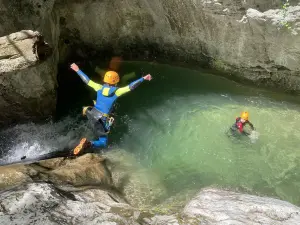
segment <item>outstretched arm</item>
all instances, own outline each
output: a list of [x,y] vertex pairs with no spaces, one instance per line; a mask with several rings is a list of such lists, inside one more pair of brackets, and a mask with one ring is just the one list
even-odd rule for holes
[[256,130],[255,129],[253,125],[250,121],[247,121],[247,122],[250,126],[252,130]]
[[77,73],[84,83],[85,83],[89,86],[91,87],[96,91],[100,90],[102,87],[102,85],[94,82],[91,80],[90,79],[84,72],[80,70],[78,66],[74,63],[69,66]]
[[122,88],[119,88],[115,93],[117,97],[118,95],[118,97],[133,90],[139,86],[144,80],[146,80],[150,81],[152,78],[153,77],[149,74],[137,80]]

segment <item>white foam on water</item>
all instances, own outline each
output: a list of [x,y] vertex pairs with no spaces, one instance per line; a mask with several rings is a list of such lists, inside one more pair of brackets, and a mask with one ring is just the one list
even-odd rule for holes
[[48,153],[66,148],[71,148],[79,142],[80,138],[85,137],[91,137],[92,133],[88,127],[85,120],[79,120],[79,118],[67,117],[57,122],[50,122],[43,124],[28,123],[28,124],[17,125],[11,128],[1,131],[0,136],[2,137],[0,142],[1,145],[6,147],[5,149],[1,149],[3,157],[0,160],[2,162],[11,162],[20,160],[22,156],[26,155],[27,158],[32,158]]
[[256,142],[259,138],[259,132],[255,131],[252,131],[250,135],[249,136],[250,139],[252,143],[256,143]]

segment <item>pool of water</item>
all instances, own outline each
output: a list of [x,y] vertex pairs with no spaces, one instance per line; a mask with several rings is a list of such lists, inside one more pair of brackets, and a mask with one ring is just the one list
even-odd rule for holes
[[[132,63],[128,63],[126,72],[134,71],[138,74],[152,73],[154,77],[153,81],[146,83],[119,101],[120,120],[116,124],[115,135],[119,145],[136,155],[139,161],[146,167],[151,168],[159,174],[170,192],[175,193],[182,190],[202,187],[215,184],[225,187],[240,188],[261,194],[279,197],[299,205],[300,201],[300,109],[296,98],[240,85],[222,78],[203,72],[163,65]],[[258,139],[240,138],[233,138],[226,135],[229,128],[244,109],[250,113],[250,120],[254,125],[258,133]]]
[[[154,171],[162,180],[170,195],[211,185],[216,185],[228,188],[241,188],[250,192],[264,195],[275,196],[300,206],[300,103],[298,98],[242,85],[214,75],[208,72],[152,63],[132,62],[127,62],[122,65],[120,73],[123,74],[135,72],[135,79],[150,72],[154,78],[151,82],[146,82],[132,92],[119,99],[116,108],[116,121],[110,137],[111,146],[116,146],[134,154],[141,165]],[[3,158],[10,160],[29,152],[36,154],[45,153],[62,146],[71,145],[83,136],[93,137],[84,120],[69,115],[73,114],[79,114],[81,110],[80,106],[90,104],[95,97],[95,93],[83,85],[74,73],[75,85],[68,85],[68,93],[63,96],[64,107],[63,114],[70,116],[55,123],[40,125],[21,125],[1,132],[7,136],[11,133],[18,133],[12,142],[8,136],[5,146],[9,153]],[[247,137],[228,137],[227,132],[229,128],[244,109],[250,113],[250,120],[256,128],[257,136],[251,139]],[[84,69],[94,80],[99,80],[93,71],[98,63],[92,62]]]

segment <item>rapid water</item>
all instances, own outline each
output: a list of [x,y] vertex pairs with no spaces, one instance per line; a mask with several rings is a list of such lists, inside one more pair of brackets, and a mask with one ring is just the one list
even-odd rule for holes
[[[139,162],[145,167],[150,169],[160,176],[170,195],[183,191],[198,190],[202,187],[213,185],[235,189],[241,189],[254,193],[278,197],[300,206],[300,113],[300,103],[298,98],[245,86],[205,72],[151,63],[127,62],[121,67],[121,74],[135,72],[137,78],[148,73],[152,74],[154,78],[151,82],[145,82],[133,92],[119,99],[116,109],[116,121],[110,137],[110,142],[113,147],[117,146],[134,154]],[[2,138],[1,146],[4,151],[2,160],[6,161],[19,159],[24,154],[32,156],[53,151],[63,146],[72,146],[83,136],[93,137],[84,120],[77,117],[69,116],[55,123],[21,125],[4,131],[0,134]],[[74,73],[74,85],[68,85],[68,93],[63,96],[64,107],[63,114],[80,114],[80,106],[90,104],[95,95],[93,91],[83,85]],[[244,137],[240,138],[228,137],[226,133],[242,110],[247,110],[250,114],[250,120],[254,125],[257,131],[256,135],[251,138]],[[92,78],[94,74],[91,70],[97,65],[92,61],[91,67],[83,68]]]

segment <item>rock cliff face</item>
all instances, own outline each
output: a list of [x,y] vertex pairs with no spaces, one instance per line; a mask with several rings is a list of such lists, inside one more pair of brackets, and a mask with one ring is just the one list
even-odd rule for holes
[[51,72],[56,70],[51,59],[52,49],[44,40],[40,33],[29,30],[22,30],[22,31],[5,36],[0,38],[0,87],[1,91],[0,96],[0,112],[1,110],[0,124],[7,124],[11,122],[18,121],[25,119],[31,119],[34,117],[38,117],[42,118],[52,114],[56,101],[56,95],[55,91],[56,81],[55,75]]
[[[42,119],[48,117],[54,113],[56,104],[56,91],[57,83],[56,79],[58,55],[57,46],[59,34],[59,28],[56,17],[53,11],[54,0],[40,1],[36,0],[30,1],[20,1],[0,0],[0,10],[1,14],[0,21],[0,35],[2,41],[0,53],[0,108],[1,112],[0,121],[0,125],[27,120],[37,119]],[[51,49],[47,55],[43,54],[36,58],[38,52],[33,53],[33,46],[37,39],[29,33],[33,31],[37,31],[42,35],[44,40]]]
[[[188,0],[170,1],[154,0],[150,2],[146,0],[126,1],[96,1],[82,2],[76,1],[67,1],[57,6],[61,21],[61,36],[68,45],[77,44],[79,50],[82,43],[91,48],[100,50],[104,53],[119,54],[127,55],[127,57],[152,58],[166,58],[166,61],[183,61],[204,66],[209,65],[228,74],[251,80],[258,85],[262,84],[279,87],[289,91],[300,90],[300,5],[296,6],[297,1],[291,1],[295,4],[284,13],[280,1],[267,0],[263,1],[226,1]],[[77,54],[88,55],[87,50],[81,49]],[[281,25],[285,22],[289,23],[290,29]],[[67,44],[62,44],[64,50]]]
[[[1,0],[0,36],[5,36],[25,29],[38,30],[53,49],[53,54],[44,62],[35,67],[8,74],[1,74],[1,80],[5,79],[5,89],[10,91],[1,92],[0,104],[2,112],[1,122],[10,122],[14,120],[33,118],[49,115],[55,110],[57,62],[66,62],[75,55],[88,58],[98,54],[108,56],[121,54],[128,58],[150,59],[157,58],[163,58],[169,62],[180,61],[196,65],[212,67],[226,73],[231,78],[237,77],[252,81],[258,85],[262,84],[279,88],[288,91],[299,92],[300,88],[300,19],[300,6],[297,0],[290,1],[291,5],[286,11],[282,10],[282,2],[278,0],[249,0],[245,1],[213,0],[181,0],[177,1],[167,0],[127,0],[123,1],[117,0],[89,0],[85,1],[71,0],[58,1],[52,0],[31,0],[19,1]],[[10,114],[7,109],[18,113]],[[290,28],[282,26],[286,23]]]

